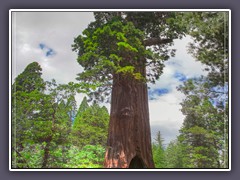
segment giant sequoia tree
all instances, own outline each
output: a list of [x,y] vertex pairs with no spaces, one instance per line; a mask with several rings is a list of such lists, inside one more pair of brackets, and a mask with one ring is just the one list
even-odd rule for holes
[[170,48],[174,39],[181,38],[184,34],[184,25],[179,21],[181,13],[171,12],[94,12],[95,21],[89,24],[82,34],[75,38],[73,46],[73,50],[78,53],[78,61],[80,65],[84,67],[84,72],[80,73],[77,79],[86,84],[85,86],[92,97],[98,100],[104,100],[111,92],[111,106],[109,130],[105,160],[105,167],[110,168],[154,168],[152,157],[149,118],[147,86],[147,82],[154,82],[161,75],[163,68],[163,62],[176,52]]

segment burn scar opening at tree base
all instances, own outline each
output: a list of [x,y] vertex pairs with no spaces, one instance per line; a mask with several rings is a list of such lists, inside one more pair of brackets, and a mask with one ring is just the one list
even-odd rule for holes
[[135,168],[139,169],[140,168],[146,168],[146,167],[143,162],[141,158],[137,156],[135,156],[131,161],[129,167],[130,168],[134,169]]

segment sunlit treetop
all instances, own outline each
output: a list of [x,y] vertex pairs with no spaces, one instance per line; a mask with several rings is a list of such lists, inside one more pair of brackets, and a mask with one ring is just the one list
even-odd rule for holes
[[[162,73],[163,67],[163,62],[175,54],[175,50],[170,48],[174,39],[182,38],[185,34],[185,27],[181,20],[182,13],[170,12],[94,12],[95,21],[89,24],[82,34],[75,38],[73,46],[73,50],[78,53],[78,63],[84,68],[84,72],[78,74],[77,80],[78,80],[87,84],[90,92],[90,87],[95,87],[93,91],[97,97],[99,93],[104,96],[108,95],[111,88],[114,75],[121,74],[146,82],[150,82],[154,83],[160,76]],[[147,67],[147,71],[144,75],[142,69]]]

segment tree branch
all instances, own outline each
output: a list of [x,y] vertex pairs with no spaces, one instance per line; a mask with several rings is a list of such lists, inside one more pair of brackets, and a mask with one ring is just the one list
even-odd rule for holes
[[149,38],[145,40],[144,41],[144,45],[147,46],[157,45],[170,43],[173,42],[173,39],[168,39],[154,38]]

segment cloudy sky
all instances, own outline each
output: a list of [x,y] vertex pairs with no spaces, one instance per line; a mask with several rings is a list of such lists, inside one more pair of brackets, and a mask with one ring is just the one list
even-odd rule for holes
[[[50,80],[54,78],[58,83],[67,83],[71,81],[76,82],[76,74],[82,71],[81,66],[76,62],[77,54],[71,50],[71,46],[73,43],[74,37],[76,37],[87,27],[90,22],[94,20],[93,13],[89,12],[12,12],[12,78],[14,79],[17,75],[21,73],[28,64],[34,61],[38,62],[41,66],[43,70],[43,78],[46,80]],[[165,144],[168,144],[170,141],[175,139],[182,124],[184,116],[182,114],[180,110],[181,106],[179,104],[185,96],[177,91],[176,87],[183,83],[186,79],[199,76],[204,74],[202,65],[194,60],[187,52],[186,46],[192,40],[188,37],[181,40],[175,40],[176,56],[166,62],[163,74],[155,85],[149,84],[149,98],[150,120],[152,133],[152,137],[155,137],[157,131],[161,131]],[[80,93],[77,97],[78,104],[81,101],[84,95]],[[105,105],[110,109],[109,103]]]

